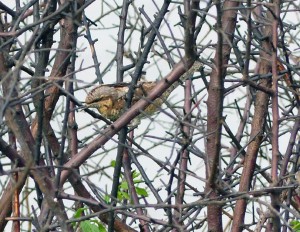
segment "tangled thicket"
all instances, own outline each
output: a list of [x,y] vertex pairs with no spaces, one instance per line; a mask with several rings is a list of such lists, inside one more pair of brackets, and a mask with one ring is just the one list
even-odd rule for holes
[[[295,1],[200,1],[195,0],[173,1],[103,1],[32,0],[25,2],[0,1],[0,175],[1,186],[0,209],[0,231],[8,230],[45,231],[51,230],[74,231],[79,227],[85,232],[87,227],[111,231],[208,231],[287,231],[299,224],[300,199],[298,185],[300,180],[298,170],[300,117],[299,66],[299,4]],[[85,107],[83,103],[86,95],[93,87],[103,83],[117,83],[130,81],[124,112],[113,124],[97,112]],[[202,62],[202,67],[176,89],[155,115],[146,115],[137,129],[126,126],[152,102],[159,97],[196,62]],[[157,81],[155,88],[138,102],[131,104],[135,86],[144,77],[150,81]]]

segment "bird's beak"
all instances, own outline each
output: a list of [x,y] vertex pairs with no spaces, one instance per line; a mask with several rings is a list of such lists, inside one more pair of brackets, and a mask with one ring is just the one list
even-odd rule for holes
[[83,102],[82,105],[77,107],[76,109],[79,110],[83,110],[88,108],[90,107]]

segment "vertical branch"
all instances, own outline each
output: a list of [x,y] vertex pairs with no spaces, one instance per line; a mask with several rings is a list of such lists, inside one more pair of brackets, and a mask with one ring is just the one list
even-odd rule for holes
[[246,47],[245,62],[243,72],[243,78],[248,80],[249,76],[249,72],[250,54],[251,50],[252,32],[252,27],[251,10],[251,0],[247,0],[247,10],[245,11],[246,13],[247,31],[248,34],[247,35]]
[[[190,127],[187,125],[191,124],[191,89],[192,81],[190,80],[186,80],[185,84],[184,109],[184,122],[186,122],[183,126],[183,136],[185,143],[183,148],[181,152],[180,153],[181,156],[179,162],[179,167],[178,182],[176,200],[176,205],[179,206],[183,204],[184,197],[185,193],[186,179],[186,174],[188,167],[189,155],[189,151],[186,149],[188,145],[191,138]],[[179,211],[176,218],[179,222],[180,220],[180,213]]]
[[[63,157],[65,154],[65,145],[67,134],[67,128],[69,115],[70,109],[70,98],[68,94],[66,99],[65,106],[65,111],[62,128],[61,134],[60,148],[58,156],[56,157],[58,161],[58,165],[61,166],[65,163],[64,162],[65,157]],[[59,190],[60,192],[60,182],[61,168],[58,168],[57,173],[55,177],[55,182],[57,194]],[[68,80],[64,83],[66,83],[66,88],[69,93],[70,84],[71,85],[69,80]]]
[[[272,23],[272,48],[273,46],[272,55],[272,71],[273,77],[272,88],[273,92],[272,101],[272,115],[273,119],[272,130],[272,156],[271,169],[272,185],[277,187],[278,183],[278,175],[279,153],[279,143],[278,145],[279,137],[279,115],[278,92],[278,79],[279,81],[277,66],[277,57],[278,35],[278,22],[280,15],[280,0],[274,0],[273,3],[274,5],[272,10],[274,10],[272,13],[273,22]],[[274,192],[271,195],[271,204],[276,211],[280,212],[280,200],[279,198],[281,194]],[[273,227],[273,231],[281,231],[281,222],[278,214],[272,211],[272,215],[273,221],[272,220]]]
[[[179,165],[179,169],[177,189],[177,193],[175,201],[177,206],[179,206],[183,204],[184,197],[185,191],[186,173],[188,165],[189,153],[187,149],[188,144],[190,139],[190,128],[187,124],[191,124],[191,114],[190,116],[191,108],[191,87],[192,83],[191,80],[186,80],[185,84],[184,109],[184,122],[187,123],[183,125],[182,132],[185,143],[180,153]],[[184,22],[185,35],[184,40],[185,56],[192,61],[196,59],[196,50],[195,35],[194,37],[195,31],[195,25],[197,14],[196,12],[199,8],[199,2],[195,1],[185,0],[184,3],[184,11],[186,19]],[[179,212],[175,209],[175,220],[177,220],[177,225],[179,222],[181,217]]]
[[275,0],[273,4],[274,4],[274,17],[272,25],[272,48],[273,46],[272,53],[272,74],[273,78],[272,87],[273,93],[274,93],[272,97],[272,114],[273,118],[272,135],[272,167],[271,174],[273,183],[276,184],[278,180],[278,170],[279,146],[278,142],[279,134],[279,116],[278,93],[278,79],[279,81],[277,66],[277,56],[278,34],[278,17],[280,17],[279,12],[280,0]]
[[[138,200],[138,195],[135,188],[135,184],[133,180],[131,168],[131,160],[129,154],[128,148],[127,147],[124,151],[123,160],[124,174],[126,181],[128,185],[128,189],[133,202],[136,205],[140,205],[139,198]],[[139,227],[140,227],[142,231],[146,232],[150,232],[147,222],[142,219],[139,219],[140,223]],[[138,216],[145,216],[143,211],[142,208],[137,208],[136,211]],[[133,140],[134,136],[134,132],[132,129],[129,134],[130,140]],[[129,146],[132,146],[132,143],[129,143]]]
[[[75,106],[74,102],[72,100],[70,103],[70,107],[68,119],[68,127],[69,143],[70,157],[72,157],[76,155],[78,151],[78,139],[77,134],[78,126],[76,121]],[[69,91],[70,95],[74,96],[74,90],[73,81],[71,81],[70,84]]]
[[[132,2],[129,0],[124,0],[120,17],[120,24],[118,33],[117,56],[116,54],[117,64],[117,82],[123,81],[123,76],[124,72],[123,65],[124,43],[124,37],[126,26],[126,22],[129,5]],[[117,198],[119,185],[119,180],[121,172],[124,149],[123,143],[124,145],[126,142],[126,138],[128,129],[125,125],[121,130],[119,136],[119,143],[114,170],[113,176],[113,180],[111,192],[111,206],[115,206],[117,202]],[[108,232],[113,232],[114,228],[114,211],[112,210],[109,215],[108,228]],[[130,107],[132,98],[128,97],[130,98],[126,102],[126,108]]]
[[[36,165],[39,165],[41,156],[40,150],[42,141],[42,133],[43,125],[42,127],[43,117],[44,95],[43,91],[39,91],[33,98],[33,101],[36,113],[38,123],[37,132],[35,138],[36,144],[35,142],[34,160]],[[31,88],[34,90],[38,89],[44,82],[44,80],[38,77],[44,76],[47,64],[48,64],[49,55],[50,51],[44,51],[39,53],[35,53],[35,57],[36,71],[31,83]],[[50,48],[52,44],[53,29],[51,31],[47,28],[49,32],[49,39],[45,41],[45,37],[42,38],[42,46],[40,47],[46,48]],[[39,7],[39,3],[35,3],[33,7],[34,22],[36,22],[40,19],[39,12],[40,8]],[[43,197],[40,189],[36,183],[35,185],[36,191],[38,204],[40,208],[42,203]],[[35,44],[35,49],[39,49],[39,43]],[[39,25],[37,27],[41,28]]]
[[[247,122],[247,121],[249,118],[252,99],[252,98],[250,95],[249,87],[247,87],[246,98],[247,98],[246,101],[243,115],[240,116],[240,122],[237,131],[236,135],[234,136],[236,140],[237,143],[240,143],[243,137],[243,136]],[[233,165],[232,165],[237,157],[238,152],[241,147],[237,146],[236,145],[232,146],[230,154],[230,161],[229,165],[227,165],[226,175],[230,178],[234,171]]]
[[[223,13],[221,7],[221,1],[216,1],[215,3],[217,10],[217,26],[218,42],[214,60],[215,67],[214,67],[210,76],[210,80],[208,93],[207,108],[208,119],[207,124],[207,135],[208,133],[206,148],[207,152],[206,171],[207,178],[206,191],[210,199],[215,199],[218,195],[216,183],[220,169],[219,162],[220,152],[221,146],[220,146],[222,122],[223,100],[224,79],[226,71],[225,66],[228,63],[230,52],[232,48],[231,44],[232,42],[236,23],[237,7],[239,3],[235,1],[225,1],[223,7]],[[222,231],[222,207],[219,205],[209,205],[207,210],[207,215],[208,231]],[[222,37],[226,35],[226,40]]]
[[[215,63],[211,77],[209,85],[207,105],[207,114],[209,115],[207,123],[207,134],[209,135],[207,138],[207,161],[206,165],[207,179],[206,191],[210,198],[212,199],[218,196],[218,193],[216,189],[216,184],[220,168],[219,163],[220,149],[222,122],[223,95],[223,90],[224,86],[223,79],[223,40],[221,14],[222,16],[221,2],[219,0],[215,1],[217,13],[217,23],[216,27],[218,39],[217,44],[216,54],[214,59]],[[208,230],[215,232],[219,231],[223,231],[222,227],[222,206],[216,206],[212,205],[207,207],[207,216]]]
[[196,58],[196,46],[194,32],[195,34],[195,25],[197,14],[196,10],[200,9],[199,8],[199,3],[198,1],[190,0],[185,0],[184,3],[184,9],[186,17],[185,26],[184,24],[185,33],[184,42],[185,54],[186,58],[193,60]]
[[[239,191],[248,191],[250,188],[250,184],[253,177],[254,172],[257,158],[260,146],[262,142],[264,130],[264,126],[268,109],[269,95],[266,93],[258,90],[256,97],[253,120],[252,121],[251,128],[250,139],[254,139],[250,143],[247,150],[244,162],[243,172],[242,173],[240,182]],[[268,25],[263,28],[263,34],[265,38],[262,42],[262,45],[260,53],[261,60],[259,66],[259,74],[261,75],[269,73],[271,68],[270,65],[271,55],[267,52],[272,51],[271,41],[272,28]],[[233,232],[243,231],[244,220],[246,209],[247,203],[246,199],[241,199],[237,201],[234,211],[233,224]],[[259,85],[267,88],[271,87],[271,79],[262,79],[259,81]],[[267,15],[268,19],[273,18],[268,11]]]
[[126,22],[128,11],[129,5],[131,4],[132,0],[124,0],[120,17],[120,23],[118,33],[118,39],[116,56],[117,66],[117,83],[119,82],[123,82],[124,66],[123,66],[124,46],[124,39],[126,26]]
[[102,76],[101,75],[100,71],[99,64],[94,44],[95,44],[96,40],[93,41],[92,38],[90,31],[90,25],[87,20],[87,18],[85,14],[83,14],[83,21],[86,31],[86,37],[89,43],[92,55],[93,61],[94,61],[95,69],[96,76],[99,84],[103,84]]
[[[13,195],[13,202],[12,200],[13,208],[13,231],[15,232],[19,232],[20,230],[20,221],[18,219],[20,216],[20,203],[19,196],[20,192],[17,187],[16,189],[15,187]],[[15,183],[18,183],[19,181],[19,176],[18,172],[16,172],[12,174],[12,177]]]
[[[111,192],[111,205],[112,207],[116,206],[117,202],[118,189],[119,185],[119,180],[121,172],[123,156],[124,152],[124,145],[126,141],[127,133],[128,129],[125,125],[121,130],[119,136],[119,143],[120,143],[118,147],[116,159],[115,164],[116,164],[114,170],[113,176],[113,180]],[[109,216],[108,225],[108,232],[113,232],[114,230],[114,224],[115,220],[114,217],[114,212],[112,209]]]
[[[20,222],[17,218],[21,217],[20,216],[20,201],[19,196],[20,192],[18,188],[15,188],[14,191],[12,198],[13,198],[12,200],[13,218],[15,218],[15,220],[13,220],[13,231],[18,232],[20,231]],[[13,133],[9,132],[9,143],[12,148],[15,149],[17,148],[16,143],[16,139]],[[15,185],[16,184],[19,182],[19,174],[18,172],[14,172],[13,174],[12,172],[12,181]],[[19,163],[15,162],[13,163],[12,164],[12,168],[15,168],[19,165],[17,164]]]
[[[269,99],[269,95],[259,90],[256,97],[255,107],[255,111],[252,122],[252,127],[250,137],[253,141],[249,145],[246,154],[244,162],[243,172],[241,176],[240,185],[239,190],[240,192],[249,190],[255,167],[257,157],[260,145],[262,141],[264,128],[265,118],[267,111],[268,103]],[[246,205],[247,203],[245,199],[242,199],[237,201],[234,211],[233,225],[232,226],[234,232],[243,231],[243,222],[246,209]],[[269,67],[268,63],[262,61],[260,73],[268,72],[268,67]],[[270,80],[262,80],[259,85],[266,86],[270,86]]]
[[294,124],[290,132],[290,137],[288,143],[288,147],[287,145],[286,151],[283,158],[280,170],[280,174],[279,178],[282,179],[286,173],[289,162],[291,160],[291,156],[293,153],[293,149],[295,145],[295,142],[297,138],[298,132],[300,129],[300,108],[298,108],[297,116],[295,120]]

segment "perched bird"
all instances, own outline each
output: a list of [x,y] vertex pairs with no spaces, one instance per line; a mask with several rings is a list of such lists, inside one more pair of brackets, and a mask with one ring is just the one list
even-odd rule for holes
[[[129,91],[130,83],[118,83],[114,84],[103,84],[96,87],[90,91],[85,100],[86,106],[89,108],[96,108],[102,116],[112,121],[116,121],[120,117],[124,111],[125,106],[126,102],[126,95]],[[191,68],[180,77],[180,81],[176,82],[167,89],[163,94],[163,95],[156,99],[144,110],[144,114],[141,114],[140,118],[141,117],[154,114],[168,97],[173,90],[202,66],[200,62],[196,61]],[[138,101],[142,98],[147,96],[157,84],[156,82],[141,81],[135,86],[133,98],[131,103],[132,105]]]

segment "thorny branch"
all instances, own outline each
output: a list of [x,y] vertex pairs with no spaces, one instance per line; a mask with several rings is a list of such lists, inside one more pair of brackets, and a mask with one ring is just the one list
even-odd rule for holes
[[[270,231],[292,230],[293,224],[298,222],[300,206],[299,185],[299,82],[299,21],[299,6],[290,1],[200,1],[196,0],[174,1],[68,1],[29,1],[25,4],[18,1],[0,1],[0,226],[0,230],[29,231],[33,230],[44,231],[54,230],[75,231],[85,223],[93,224],[96,219],[108,231],[249,231],[259,231],[265,228]],[[120,118],[113,122],[84,105],[85,96],[93,85],[128,82],[129,89],[126,93],[104,96],[100,100],[102,108],[115,107],[111,102],[123,102]],[[142,90],[143,95],[139,101],[135,101],[139,81],[151,82],[154,87],[149,91]],[[156,105],[154,114],[147,114],[147,107],[154,107],[155,99],[169,95],[162,105]],[[144,116],[137,128],[128,127],[138,115]],[[201,68],[188,72],[196,64]]]

